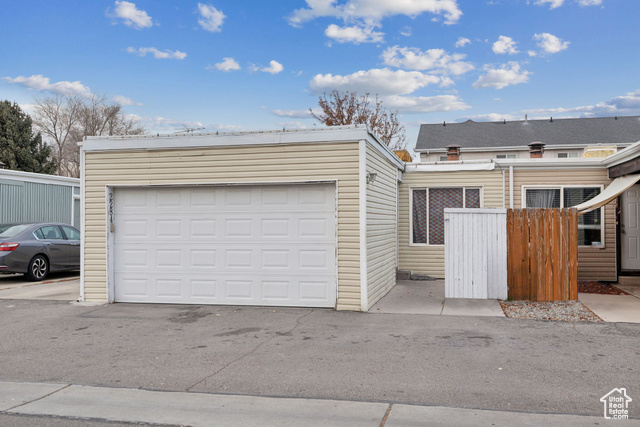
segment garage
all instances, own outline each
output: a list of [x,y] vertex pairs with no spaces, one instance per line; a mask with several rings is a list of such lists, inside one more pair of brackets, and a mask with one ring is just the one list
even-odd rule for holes
[[367,311],[395,285],[398,241],[397,226],[398,183],[406,165],[364,125],[312,129],[244,132],[88,137],[81,144],[82,245],[81,274],[82,301],[97,303],[209,304],[332,308],[338,310]]
[[335,184],[325,184],[201,186],[136,188],[114,188],[114,281],[116,302],[175,303],[335,307],[337,292],[336,257],[336,193]]

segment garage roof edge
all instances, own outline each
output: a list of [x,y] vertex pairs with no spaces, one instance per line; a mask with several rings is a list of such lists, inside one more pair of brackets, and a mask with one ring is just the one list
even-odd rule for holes
[[284,145],[302,143],[346,143],[367,140],[393,164],[400,170],[404,170],[404,163],[367,127],[363,125],[350,125],[299,130],[259,131],[173,134],[161,135],[99,136],[86,137],[80,145],[83,152],[95,152],[149,150],[192,149],[216,147],[271,145]]

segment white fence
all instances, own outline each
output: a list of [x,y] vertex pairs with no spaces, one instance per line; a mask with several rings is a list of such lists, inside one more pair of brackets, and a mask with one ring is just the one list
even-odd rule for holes
[[506,299],[508,294],[507,279],[507,244],[506,209],[453,209],[449,208],[444,210],[445,240],[445,298],[501,299]]

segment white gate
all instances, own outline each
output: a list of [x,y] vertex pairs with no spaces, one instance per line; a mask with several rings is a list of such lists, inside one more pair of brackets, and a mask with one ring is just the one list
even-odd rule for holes
[[508,294],[507,279],[507,246],[506,209],[455,209],[447,208],[444,212],[445,238],[445,298],[502,299],[506,299]]

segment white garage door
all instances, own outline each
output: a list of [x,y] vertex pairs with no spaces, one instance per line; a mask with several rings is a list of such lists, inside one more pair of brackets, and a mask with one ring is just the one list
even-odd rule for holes
[[115,300],[121,302],[175,303],[335,307],[337,291],[336,266],[336,225],[335,186],[331,184],[298,184],[294,185],[151,188],[115,189],[114,230],[114,276]]

